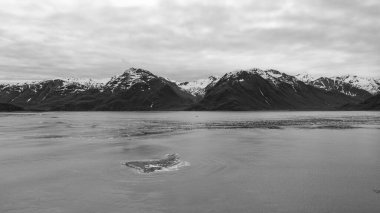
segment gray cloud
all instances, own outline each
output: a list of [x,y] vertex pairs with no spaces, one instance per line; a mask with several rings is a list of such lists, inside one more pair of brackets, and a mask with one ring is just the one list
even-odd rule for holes
[[0,79],[35,79],[71,76],[82,77],[103,78],[118,74],[130,66],[146,68],[157,74],[179,80],[200,78],[212,74],[220,75],[234,69],[258,67],[263,68],[273,68],[290,73],[306,72],[331,75],[338,74],[352,74],[380,77],[380,42],[377,41],[380,36],[380,2],[373,0],[320,0],[312,1],[292,0],[280,1],[270,0],[266,1],[244,0],[239,1],[227,0],[222,1],[149,0],[140,1],[90,0],[35,0],[23,1],[1,0],[0,5],[0,19],[3,23],[0,27]]

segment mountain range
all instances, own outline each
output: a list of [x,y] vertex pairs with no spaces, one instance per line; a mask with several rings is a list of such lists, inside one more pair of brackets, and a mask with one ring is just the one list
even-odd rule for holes
[[[316,78],[306,74],[292,76],[275,70],[263,70],[259,69],[241,70],[227,73],[221,77],[213,76],[195,81],[185,82],[177,82],[154,74],[144,69],[130,68],[120,75],[111,78],[105,82],[99,82],[91,80],[83,81],[72,79],[59,79],[19,83],[0,83],[0,111],[20,110],[79,111],[87,110],[112,111],[183,110],[334,110],[338,109],[349,110],[361,109],[365,110],[378,109],[379,101],[374,101],[380,92],[380,79],[366,78],[355,76],[322,77]],[[367,107],[363,107],[367,103]]]

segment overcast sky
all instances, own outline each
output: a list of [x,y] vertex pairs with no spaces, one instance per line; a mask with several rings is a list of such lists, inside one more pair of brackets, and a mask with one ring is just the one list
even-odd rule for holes
[[45,79],[58,77],[103,78],[119,74],[129,67],[140,67],[162,76],[177,80],[192,80],[212,75],[220,75],[237,69],[258,68],[267,69],[271,68],[291,74],[304,73],[332,75],[337,74],[351,74],[380,77],[380,1],[374,0],[160,0],[0,0],[0,79]]

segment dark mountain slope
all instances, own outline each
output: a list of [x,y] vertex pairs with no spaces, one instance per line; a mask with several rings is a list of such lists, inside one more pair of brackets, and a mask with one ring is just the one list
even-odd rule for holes
[[28,109],[38,110],[69,111],[96,110],[184,110],[194,103],[195,97],[179,88],[176,84],[168,80],[153,74],[145,70],[132,68],[125,71],[122,75],[112,78],[109,82],[104,85],[85,85],[73,82],[68,82],[61,80],[53,80],[21,85],[3,85],[0,88],[0,102],[16,104],[24,107]]
[[[88,98],[88,96],[94,96],[91,98],[100,98],[99,94],[101,93],[101,88],[95,88],[77,83],[67,82],[58,79],[56,80],[51,80],[33,83],[29,84],[15,85],[2,85],[0,88],[0,101],[15,104],[22,106],[27,109],[50,110],[56,110],[68,103],[82,99]],[[88,110],[88,108],[84,107],[83,110]],[[76,104],[80,104],[79,102]]]
[[380,110],[380,94],[377,95],[372,97],[358,104],[347,104],[345,105],[340,109],[345,110]]
[[10,104],[6,103],[0,103],[0,112],[4,112],[19,111],[23,111],[23,108]]
[[106,85],[106,92],[109,96],[108,98],[104,100],[102,104],[95,108],[97,110],[184,110],[194,103],[195,99],[192,95],[182,90],[174,83],[166,79],[157,76],[145,70],[131,68],[133,69],[128,70],[122,75],[113,79],[108,83]]

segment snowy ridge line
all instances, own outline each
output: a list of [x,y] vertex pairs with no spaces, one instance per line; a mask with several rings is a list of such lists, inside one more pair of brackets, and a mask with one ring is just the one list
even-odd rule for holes
[[230,79],[230,78],[241,81],[241,74],[245,73],[252,74],[256,74],[263,78],[263,79],[267,80],[275,86],[277,86],[282,83],[286,83],[292,85],[297,85],[298,83],[298,79],[293,76],[285,74],[273,69],[263,70],[256,68],[252,68],[254,69],[244,70],[239,70],[231,72],[228,73],[223,76],[222,79]]
[[[357,94],[344,90],[343,88],[348,86],[366,91],[373,95],[380,93],[380,79],[371,78],[367,77],[362,77],[355,75],[331,76],[333,77],[320,77],[312,76],[308,74],[299,74],[295,76],[299,80],[305,83],[322,89],[329,90],[332,88],[339,90],[341,93],[352,96],[356,96]],[[328,80],[330,83],[329,85],[325,85]]]
[[76,93],[85,91],[91,89],[96,89],[103,90],[105,84],[103,82],[106,80],[100,80],[98,81],[90,79],[73,79],[69,78],[67,79],[44,80],[37,81],[33,80],[27,81],[13,81],[6,83],[0,83],[0,91],[5,91],[6,93],[10,93],[6,91],[9,90],[16,91],[21,93],[27,89],[31,89],[35,93],[44,86],[43,85],[49,82],[57,81],[62,82],[62,85],[58,87],[57,91],[58,91],[62,94],[68,91],[72,93]]
[[[335,90],[350,96],[358,96],[359,91],[352,88],[363,90],[373,95],[380,93],[380,79],[350,75],[326,77],[304,73],[292,76],[272,69],[264,70],[256,68],[245,70],[238,70],[227,73],[221,77],[211,76],[207,78],[193,81],[183,82],[179,82],[157,76],[146,70],[135,68],[129,68],[121,75],[110,78],[97,79],[71,78],[59,78],[54,80],[63,82],[58,90],[62,91],[79,92],[94,88],[101,90],[127,90],[136,84],[141,83],[146,84],[153,79],[159,79],[162,81],[175,83],[180,89],[189,93],[196,97],[205,95],[207,87],[211,87],[217,83],[220,79],[232,79],[240,82],[244,82],[243,73],[256,74],[275,86],[284,83],[289,84],[296,87],[300,81],[320,89],[329,90]],[[52,80],[0,80],[0,90],[12,88],[16,91],[22,91],[27,88],[35,90],[41,87],[41,85]]]
[[109,78],[96,79],[88,78],[54,78],[56,79],[37,80],[0,80],[0,85],[16,85],[33,84],[37,84],[48,81],[57,80],[61,80],[67,83],[67,84],[72,83],[76,83],[85,85],[86,84],[105,84],[111,79]]

